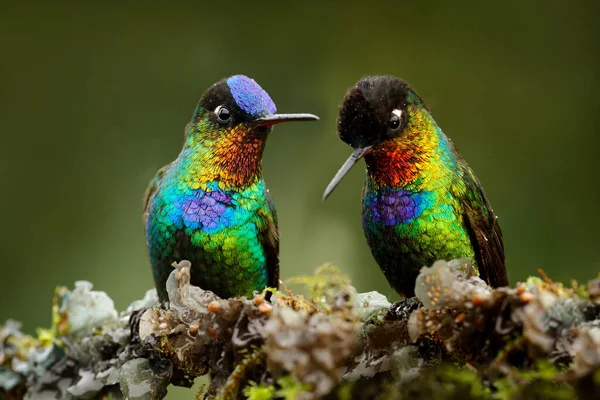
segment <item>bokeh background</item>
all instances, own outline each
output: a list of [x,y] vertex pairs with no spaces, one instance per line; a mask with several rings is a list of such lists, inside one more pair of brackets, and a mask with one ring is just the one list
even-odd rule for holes
[[504,233],[509,277],[513,284],[542,268],[553,280],[589,279],[600,271],[599,109],[600,30],[597,1],[522,1],[482,2],[416,1],[411,0],[356,2],[177,2],[168,7],[162,2],[80,3],[64,5],[3,0],[0,4],[0,211],[0,322],[12,316],[24,322],[26,332],[50,323],[50,303],[54,287],[83,279],[93,282],[96,289],[107,291],[120,310],[152,286],[141,217],[141,195],[156,170],[176,157],[182,145],[183,131],[202,92],[216,80],[239,72],[254,78],[271,94],[280,112],[311,112],[321,116],[321,122],[279,125],[271,136],[264,157],[264,176],[277,206],[281,232],[281,269],[283,278],[309,273],[317,266],[330,260],[351,276],[359,291],[378,290],[396,299],[364,243],[360,219],[360,197],[365,165],[355,168],[326,203],[321,201],[322,191],[351,150],[336,137],[337,109],[348,87],[366,74],[392,74],[407,79],[428,102],[438,123],[453,140],[479,176],[500,219]]

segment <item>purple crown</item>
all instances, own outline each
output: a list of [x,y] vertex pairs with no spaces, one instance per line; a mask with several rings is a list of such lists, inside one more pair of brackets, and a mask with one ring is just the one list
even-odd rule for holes
[[227,82],[233,97],[240,108],[250,115],[255,116],[266,114],[276,114],[276,107],[269,95],[252,79],[242,75],[236,75],[229,78]]

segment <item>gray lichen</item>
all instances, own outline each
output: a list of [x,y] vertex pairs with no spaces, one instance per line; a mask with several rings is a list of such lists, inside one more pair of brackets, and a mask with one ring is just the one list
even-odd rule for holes
[[[119,369],[127,357],[126,350],[130,344],[130,334],[129,317],[137,308],[133,306],[119,316],[115,310],[113,301],[103,292],[93,291],[91,283],[78,280],[73,291],[58,287],[55,292],[53,310],[53,326],[46,330],[40,329],[37,338],[20,333],[18,326],[13,323],[5,324],[2,333],[2,348],[0,372],[0,385],[10,397],[31,399],[48,398],[72,398],[93,399],[104,393],[119,392],[118,383]],[[149,303],[148,298],[156,298],[155,294],[150,294],[143,305]],[[3,379],[4,374],[11,379]]]
[[276,376],[289,374],[301,383],[310,385],[312,394],[319,396],[327,394],[338,382],[342,376],[343,370],[339,367],[344,364],[347,358],[354,353],[357,345],[357,324],[350,314],[336,312],[329,314],[317,313],[309,313],[303,310],[295,311],[289,308],[276,308],[265,326],[265,349],[268,369]]
[[120,389],[125,398],[132,399],[154,399],[163,397],[167,392],[168,380],[156,375],[150,366],[150,362],[144,358],[136,358],[126,362],[121,366],[118,377]]

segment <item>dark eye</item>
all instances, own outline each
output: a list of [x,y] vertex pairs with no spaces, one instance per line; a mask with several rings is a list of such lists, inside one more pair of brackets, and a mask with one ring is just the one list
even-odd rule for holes
[[222,123],[226,123],[230,120],[231,116],[231,113],[229,109],[225,106],[220,106],[216,108],[215,113],[217,115],[218,121]]
[[390,117],[389,124],[390,129],[395,130],[399,128],[400,124],[401,110],[394,110],[391,115]]

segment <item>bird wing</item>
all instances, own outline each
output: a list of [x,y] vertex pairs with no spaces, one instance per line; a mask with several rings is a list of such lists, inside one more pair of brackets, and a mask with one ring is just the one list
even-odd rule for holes
[[278,288],[279,284],[279,236],[277,216],[273,201],[267,189],[265,192],[269,212],[264,216],[266,223],[264,227],[260,232],[262,245],[265,253],[268,278],[268,286],[271,287]]
[[144,226],[146,226],[150,207],[151,201],[155,194],[158,188],[159,183],[172,163],[166,165],[159,169],[153,178],[150,182],[144,193],[143,198],[143,216]]
[[463,179],[466,185],[466,193],[458,196],[461,200],[464,212],[464,219],[474,250],[480,277],[492,287],[500,287],[509,285],[506,271],[504,249],[501,230],[496,217],[485,194],[482,186],[474,173],[464,160],[462,160],[464,175]]

